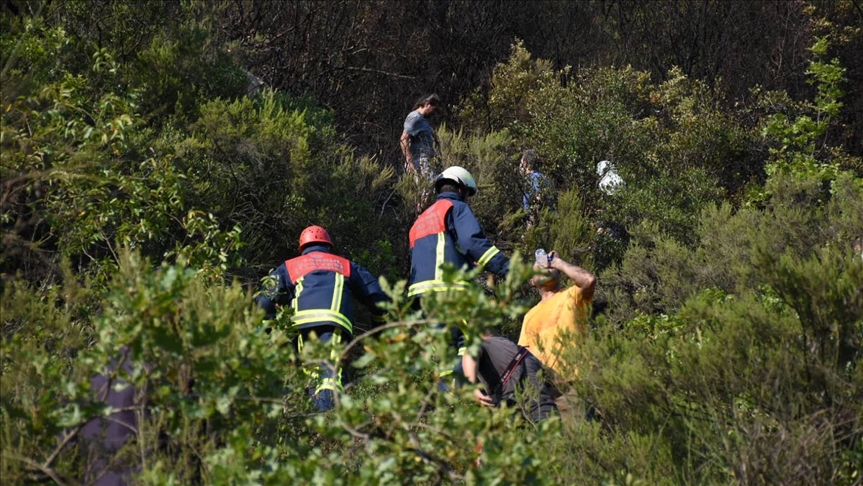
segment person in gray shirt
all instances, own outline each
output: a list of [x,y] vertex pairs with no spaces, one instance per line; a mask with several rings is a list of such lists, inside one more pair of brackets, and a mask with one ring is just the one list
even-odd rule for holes
[[521,409],[526,419],[534,423],[559,413],[554,401],[554,390],[542,376],[543,364],[526,349],[503,337],[485,334],[476,357],[467,352],[461,357],[465,376],[470,383],[482,383],[482,389],[478,388],[474,390],[474,398],[480,405],[494,407],[504,403],[511,407],[520,404],[516,399],[517,390],[525,393],[526,399]]
[[437,111],[440,105],[440,99],[435,93],[423,98],[415,105],[415,109],[408,114],[405,120],[400,142],[402,152],[405,159],[405,168],[408,173],[414,173],[416,177],[421,177],[430,182],[435,177],[429,162],[436,154],[437,138],[429,122],[429,118]]

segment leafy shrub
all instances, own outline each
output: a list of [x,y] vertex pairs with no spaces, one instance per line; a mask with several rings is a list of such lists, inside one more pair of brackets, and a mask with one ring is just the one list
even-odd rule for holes
[[[222,272],[238,263],[239,228],[219,224],[212,216],[187,206],[190,195],[183,174],[176,168],[171,155],[154,150],[154,136],[140,110],[141,91],[116,82],[125,65],[117,61],[108,48],[91,51],[92,63],[74,72],[75,64],[64,55],[54,59],[37,56],[29,71],[13,70],[5,74],[11,82],[3,83],[2,152],[2,179],[7,196],[2,201],[2,225],[8,245],[4,245],[4,269],[25,269],[34,282],[48,273],[56,273],[56,263],[67,257],[79,272],[104,278],[117,265],[118,247],[125,244],[157,258],[182,255],[201,267],[211,264],[195,254],[213,252],[219,257],[214,267]],[[48,28],[36,21],[20,34],[26,45],[41,39],[47,52],[65,52],[69,40],[60,28]],[[23,81],[56,79],[35,87]],[[43,72],[64,73],[44,79]],[[47,257],[49,250],[58,252],[55,257]]]
[[[2,12],[0,45],[3,49],[0,223],[3,231],[0,366],[0,475],[10,483],[91,481],[105,467],[131,470],[135,480],[146,484],[301,483],[481,483],[713,484],[718,483],[857,484],[863,455],[863,366],[863,264],[857,247],[863,234],[863,194],[858,159],[829,142],[841,104],[842,66],[825,59],[829,46],[819,40],[810,69],[817,99],[794,101],[780,92],[755,93],[756,104],[738,112],[715,90],[672,69],[661,84],[633,68],[555,69],[517,44],[492,77],[490,90],[465,101],[460,113],[464,129],[440,128],[443,150],[435,165],[463,165],[477,176],[481,190],[472,205],[490,236],[514,258],[507,281],[492,285],[475,269],[466,273],[446,268],[445,279],[471,279],[480,284],[466,292],[437,295],[425,302],[425,319],[404,299],[408,232],[422,188],[410,177],[394,183],[391,169],[341,143],[331,113],[309,99],[269,90],[254,99],[242,97],[242,72],[216,44],[205,4],[110,2],[101,23],[88,24],[90,4],[72,1],[52,6],[50,22]],[[465,328],[475,350],[483,328],[514,335],[530,302],[524,283],[531,273],[520,255],[541,245],[602,273],[598,297],[608,308],[567,350],[564,362],[577,371],[578,413],[533,426],[514,418],[514,410],[480,408],[470,400],[471,386],[440,394],[438,365],[458,359],[438,323]],[[295,357],[289,312],[266,334],[249,292],[224,277],[239,274],[252,279],[293,253],[297,233],[309,223],[329,227],[339,251],[389,277],[381,282],[393,298],[388,324],[337,349],[351,377],[337,407],[328,414],[311,413],[307,379]],[[559,195],[526,231],[517,154],[536,147]],[[132,412],[137,431],[121,448],[106,454],[83,436],[84,423]],[[626,189],[610,196],[599,192],[593,166],[602,158],[614,161],[626,182]],[[113,409],[91,388],[98,377],[109,380],[109,390],[132,393],[128,410]],[[308,367],[327,363],[330,348],[310,343],[299,357]],[[614,224],[623,228],[621,239],[596,232]],[[355,329],[371,329],[362,313]],[[147,22],[176,13],[169,23]]]
[[[271,267],[291,253],[302,229],[313,224],[324,226],[330,231],[339,250],[349,255],[360,255],[372,242],[385,243],[381,236],[392,232],[389,221],[383,219],[377,209],[393,176],[393,171],[368,158],[358,157],[336,141],[331,117],[321,110],[314,108],[298,109],[296,101],[271,91],[255,99],[245,98],[234,101],[215,100],[201,106],[201,117],[193,126],[191,136],[181,140],[172,137],[164,140],[165,150],[176,150],[178,163],[188,175],[194,195],[193,204],[210,209],[219,219],[242,227],[248,247],[245,254],[250,261],[265,262]],[[388,271],[393,265],[392,259],[382,254],[373,267],[377,271]]]
[[767,281],[756,261],[756,248],[774,255],[787,254],[796,260],[811,258],[817,249],[826,246],[844,248],[849,251],[863,228],[860,223],[863,213],[859,200],[863,196],[859,180],[848,173],[834,181],[833,190],[824,190],[818,177],[800,180],[790,176],[772,177],[764,188],[773,194],[763,210],[745,207],[734,213],[728,204],[703,211],[694,240],[701,242],[695,249],[689,249],[666,237],[640,237],[627,253],[621,265],[602,273],[603,286],[609,294],[609,316],[615,323],[630,319],[638,314],[675,313],[686,299],[701,288],[715,288],[731,293],[744,289],[754,290]]
[[[392,322],[376,334],[365,334],[342,351],[349,355],[351,347],[362,346],[366,354],[352,365],[366,371],[350,385],[336,410],[327,414],[309,414],[305,379],[292,358],[290,337],[277,328],[269,335],[258,328],[261,312],[253,309],[239,286],[207,285],[190,266],[164,264],[155,270],[133,253],[124,255],[93,328],[94,345],[57,359],[35,339],[43,325],[69,326],[69,317],[54,310],[55,303],[22,298],[32,289],[16,286],[4,301],[4,317],[20,323],[12,333],[4,334],[3,425],[4,462],[4,477],[21,479],[41,474],[56,478],[99,475],[92,462],[75,452],[90,447],[80,434],[83,423],[112,411],[90,393],[90,377],[101,372],[117,387],[133,386],[138,433],[110,462],[115,467],[141,467],[145,482],[203,481],[207,483],[258,480],[270,483],[322,479],[335,483],[361,481],[450,480],[519,482],[539,479],[543,461],[533,442],[552,432],[555,420],[538,427],[532,435],[512,426],[512,410],[466,414],[452,411],[467,406],[470,389],[457,393],[437,392],[436,363],[458,358],[446,342],[448,334],[409,310],[402,297],[403,281],[392,291]],[[517,305],[500,306],[479,287],[428,303],[429,319],[463,327],[465,317],[476,347],[480,331],[523,309]],[[498,296],[508,302],[529,270],[518,265]],[[311,344],[302,354],[307,363],[321,362],[329,349]],[[484,445],[482,469],[472,468],[478,442]],[[57,317],[42,324],[31,318],[36,312]],[[449,271],[445,279],[475,278]],[[111,366],[119,358],[125,365]]]
[[[583,364],[578,389],[591,403],[596,403],[615,436],[656,431],[658,447],[671,447],[682,482],[740,482],[825,483],[852,484],[839,450],[851,451],[863,432],[859,417],[859,383],[855,377],[861,356],[860,327],[861,306],[859,294],[861,261],[837,249],[829,249],[821,258],[805,261],[781,260],[790,267],[761,267],[769,278],[794,279],[797,292],[742,290],[737,295],[706,291],[689,298],[675,317],[642,316],[629,322],[622,330],[612,325],[598,329],[580,350]],[[822,325],[797,310],[821,304],[825,310],[837,308],[823,299],[843,299],[849,314],[832,320],[831,351],[825,356],[819,344],[811,342],[814,336],[825,336]],[[834,358],[841,342],[849,349],[841,361]],[[820,267],[818,272],[795,273],[791,268],[812,270],[811,265]],[[800,467],[800,454],[805,454],[807,467]],[[818,280],[817,285],[804,284],[809,277]],[[844,260],[846,267],[834,267],[837,260]]]
[[[649,75],[629,67],[584,69],[573,75],[568,67],[556,72],[547,61],[532,59],[521,43],[516,43],[508,60],[497,67],[493,76],[487,101],[478,94],[465,102],[461,109],[462,120],[468,126],[489,126],[494,130],[507,130],[512,136],[514,147],[535,148],[542,157],[538,168],[552,179],[561,191],[576,190],[581,195],[583,216],[600,226],[614,224],[631,233],[644,222],[657,225],[659,230],[687,244],[693,244],[692,234],[699,210],[738,191],[762,170],[753,155],[753,133],[725,111],[722,96],[702,83],[689,79],[678,70],[670,71],[668,80],[660,84],[651,83]],[[612,160],[626,183],[626,188],[612,197],[598,191],[595,165],[599,160]],[[622,257],[622,249],[600,248],[597,261],[604,266]]]
[[[29,304],[6,306],[33,293],[26,285],[14,286],[4,303],[4,318],[21,323],[12,333],[4,333],[3,352],[6,367],[15,380],[4,379],[4,450],[15,445],[14,458],[4,460],[5,478],[23,478],[25,474],[39,473],[54,477],[92,477],[91,465],[74,460],[76,450],[66,446],[71,442],[80,449],[88,447],[80,432],[86,420],[107,415],[110,410],[90,390],[90,377],[100,372],[109,378],[112,387],[134,386],[135,394],[132,408],[138,417],[136,446],[146,462],[168,455],[178,462],[178,478],[192,479],[187,474],[196,452],[206,454],[216,435],[208,437],[206,431],[239,425],[237,417],[259,423],[283,410],[283,401],[260,398],[276,396],[291,371],[282,368],[290,354],[277,338],[255,331],[260,315],[249,308],[247,295],[237,286],[207,286],[195,270],[184,265],[166,265],[152,272],[148,263],[135,254],[121,255],[119,273],[113,277],[101,311],[91,322],[94,345],[72,349],[73,353],[56,354],[39,343],[39,328],[68,330],[55,336],[61,338],[76,327],[67,314],[50,302],[29,300]],[[55,314],[56,318],[42,322],[26,317],[36,311]],[[29,435],[27,423],[42,424],[43,428]],[[34,462],[19,462],[22,458],[39,458],[37,468]],[[74,347],[76,341],[70,339],[63,344]],[[74,280],[63,286],[74,290]],[[111,366],[119,360],[125,366]],[[67,297],[67,306],[76,303]],[[167,451],[162,443],[167,435]]]

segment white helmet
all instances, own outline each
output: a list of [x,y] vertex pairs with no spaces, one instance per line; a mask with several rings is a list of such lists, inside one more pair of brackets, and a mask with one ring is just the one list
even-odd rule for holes
[[613,167],[610,161],[606,160],[601,161],[596,164],[597,175],[601,177],[605,174],[605,172],[610,169],[613,170]]
[[477,193],[478,189],[477,185],[472,175],[468,171],[461,167],[457,166],[453,166],[448,168],[438,175],[435,181],[435,186],[436,192],[448,180],[464,187],[468,189],[468,195],[472,196]]
[[600,178],[599,187],[601,191],[608,195],[612,195],[616,193],[625,186],[623,179],[618,174],[614,165],[605,159],[597,164],[597,173]]

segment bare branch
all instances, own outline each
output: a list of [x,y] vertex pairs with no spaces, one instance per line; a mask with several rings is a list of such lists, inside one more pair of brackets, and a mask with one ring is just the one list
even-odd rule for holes
[[50,468],[47,468],[28,458],[11,454],[2,454],[6,458],[18,461],[28,466],[30,470],[40,472],[51,478],[55,482],[59,485],[69,484],[72,485],[77,485],[80,484],[71,479],[66,480],[60,476],[58,472]]
[[383,325],[366,332],[354,338],[349,345],[345,347],[340,356],[340,360],[347,356],[350,350],[364,339],[387,330],[401,327],[408,328],[424,325],[434,324],[437,322],[429,319],[423,319],[416,321],[407,323],[400,321]]
[[375,69],[364,67],[346,66],[341,67],[335,67],[332,69],[338,69],[352,71],[358,71],[368,73],[379,74],[400,79],[415,80],[417,76],[409,76],[391,72]]
[[46,470],[50,468],[51,464],[56,460],[60,453],[71,440],[76,437],[79,432],[83,428],[84,424],[81,424],[77,426],[63,438],[57,448],[53,452],[45,461],[42,465],[41,468]]

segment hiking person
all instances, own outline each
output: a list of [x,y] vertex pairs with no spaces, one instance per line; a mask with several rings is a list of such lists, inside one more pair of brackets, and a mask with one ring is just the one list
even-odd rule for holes
[[[622,255],[629,243],[629,233],[623,225],[608,217],[602,207],[610,204],[614,196],[619,196],[626,186],[625,182],[617,172],[614,164],[607,160],[601,160],[596,166],[598,181],[598,187],[603,195],[598,199],[600,203],[596,209],[597,219],[595,223],[597,238],[593,241],[596,246],[595,261],[600,266],[608,264],[615,260],[616,255]],[[606,198],[610,201],[605,202]]]
[[528,215],[528,229],[536,222],[539,210],[543,202],[547,202],[552,199],[550,183],[548,179],[536,167],[538,157],[535,150],[529,149],[523,152],[519,165],[520,172],[524,175],[526,179],[523,192],[523,209]]
[[[572,378],[563,365],[560,358],[562,345],[570,344],[569,339],[586,333],[586,323],[589,313],[589,305],[593,298],[596,282],[595,276],[577,265],[568,262],[559,257],[557,252],[553,251],[548,254],[547,262],[534,262],[534,269],[539,273],[531,278],[530,283],[539,293],[540,302],[528,311],[524,318],[518,344],[527,348],[547,367],[553,371],[560,378],[566,381]],[[566,393],[557,399],[557,405],[562,415],[574,406],[574,396]],[[567,276],[573,283],[570,287],[564,288],[561,283],[561,275]]]
[[433,175],[430,160],[437,154],[438,140],[429,122],[430,117],[436,113],[441,103],[439,97],[434,93],[418,101],[413,110],[406,117],[400,139],[400,147],[405,160],[405,166],[406,172],[415,174],[419,182],[432,181]]
[[[368,307],[376,324],[382,324],[385,311],[378,306],[389,298],[382,290],[376,277],[361,265],[332,253],[333,243],[327,231],[319,226],[308,226],[301,234],[299,240],[300,256],[285,261],[270,274],[271,278],[257,299],[257,303],[266,311],[266,319],[270,320],[275,318],[278,306],[290,305],[293,310],[292,324],[300,332],[295,342],[298,353],[302,351],[304,340],[314,339],[334,345],[352,340],[354,321],[352,299],[355,298]],[[321,366],[320,371],[310,373],[319,382],[313,393],[316,408],[321,412],[334,408],[334,393],[342,391],[341,374],[338,364],[338,357],[333,349],[330,364]]]
[[[466,282],[448,284],[443,281],[441,268],[444,263],[452,263],[456,268],[483,267],[500,276],[506,276],[509,270],[509,259],[486,238],[480,225],[468,203],[468,199],[477,193],[477,185],[472,175],[462,167],[454,166],[446,169],[436,178],[434,186],[437,196],[436,202],[419,215],[408,234],[411,253],[411,269],[408,281],[408,297],[416,299],[414,305],[420,307],[420,298],[428,293],[462,289],[472,284]],[[454,344],[463,353],[464,337],[460,330],[452,329]],[[453,371],[459,372],[462,364],[458,361]]]
[[517,392],[524,392],[526,401],[522,412],[527,420],[534,423],[559,413],[553,397],[554,390],[543,375],[543,364],[527,348],[520,346],[505,338],[487,333],[482,336],[482,342],[475,357],[466,352],[462,357],[462,362],[465,378],[471,383],[481,382],[483,389],[474,389],[474,398],[480,405],[494,407],[504,404],[511,406],[517,406]]

